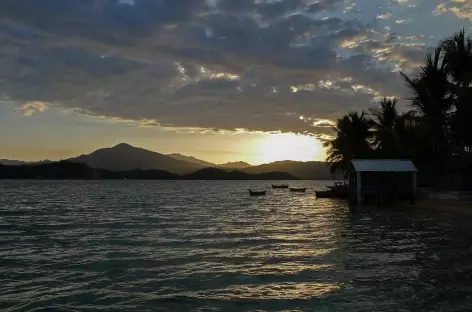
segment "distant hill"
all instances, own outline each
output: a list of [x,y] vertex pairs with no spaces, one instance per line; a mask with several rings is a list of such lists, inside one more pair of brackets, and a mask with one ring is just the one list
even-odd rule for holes
[[216,167],[217,165],[213,163],[202,160],[199,159],[192,156],[186,156],[181,154],[175,153],[171,154],[167,154],[167,156],[174,158],[174,159],[184,161],[202,166],[203,167]]
[[77,179],[81,180],[96,179],[177,179],[181,177],[166,171],[158,170],[142,170],[120,171],[111,171],[103,169],[98,169],[92,168],[82,163],[63,161],[59,162],[27,165],[0,165],[0,179],[51,179],[55,180],[66,179]]
[[[306,162],[292,161],[279,161],[271,163],[255,166],[243,169],[244,172],[254,174],[262,173],[267,172],[286,172],[304,180],[322,180],[333,179],[333,176],[330,172],[329,168],[325,162],[315,161]],[[336,179],[342,179],[342,175],[335,175]]]
[[97,171],[84,164],[60,161],[60,162],[40,164],[8,165],[0,165],[0,178],[5,179],[91,179],[97,176]]
[[122,143],[112,147],[99,149],[89,154],[69,159],[67,161],[83,163],[93,168],[105,169],[113,171],[125,171],[139,169],[143,170],[156,169],[168,171],[172,173],[183,174],[192,172],[201,169],[202,166],[185,161],[175,159],[166,155],[140,148],[134,147],[128,144]]
[[101,179],[117,179],[140,180],[176,180],[180,179],[180,176],[169,172],[168,171],[152,169],[148,170],[141,170],[139,169],[127,171],[111,171],[102,169],[98,169],[97,177]]
[[297,178],[287,173],[274,172],[259,174],[248,174],[243,172],[235,171],[230,172],[222,169],[210,168],[206,168],[187,175],[181,176],[162,170],[141,170],[119,171],[112,171],[104,169],[98,169],[92,168],[83,163],[63,161],[45,164],[29,165],[0,165],[0,179],[51,179],[55,180],[66,179],[77,179],[81,180],[98,179],[110,179],[129,180],[138,179],[142,180],[149,179],[157,180],[161,179],[170,180],[178,180],[182,179],[191,180],[293,180]]
[[0,159],[0,164],[7,165],[15,166],[19,165],[23,165],[28,164],[28,162],[15,160],[4,159]]
[[269,172],[257,174],[249,174],[244,172],[238,171],[228,171],[223,169],[213,168],[206,168],[183,176],[184,179],[197,180],[297,180],[297,178],[291,174],[280,172]]
[[230,169],[239,169],[251,167],[251,165],[245,162],[239,161],[237,162],[230,162],[222,164],[217,165],[217,168]]
[[29,165],[40,164],[51,163],[54,161],[47,160],[37,161],[31,162],[15,160],[4,159],[0,159],[0,164],[7,165],[17,166],[20,165]]

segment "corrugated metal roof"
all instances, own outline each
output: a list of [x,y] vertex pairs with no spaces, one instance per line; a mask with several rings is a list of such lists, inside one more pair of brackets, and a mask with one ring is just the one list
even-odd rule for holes
[[373,160],[367,159],[355,159],[351,161],[351,164],[357,172],[416,172],[417,170],[413,163],[409,160],[395,159],[377,159]]

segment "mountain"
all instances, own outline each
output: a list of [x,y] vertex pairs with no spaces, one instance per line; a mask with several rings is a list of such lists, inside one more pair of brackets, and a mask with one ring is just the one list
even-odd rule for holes
[[113,147],[99,149],[89,154],[69,159],[67,161],[83,163],[93,168],[105,169],[113,171],[125,171],[138,169],[142,170],[155,169],[163,170],[178,174],[183,174],[193,172],[202,168],[202,166],[185,161],[175,159],[166,155],[140,148],[134,147],[124,142]]
[[180,176],[167,171],[154,169],[146,170],[142,170],[138,169],[129,171],[112,171],[101,169],[97,169],[98,171],[96,176],[101,179],[117,179],[140,180],[176,180],[180,179]]
[[217,165],[217,168],[230,169],[240,169],[244,168],[251,167],[251,165],[245,162],[239,161],[237,162],[230,162],[223,164],[221,164]]
[[249,174],[244,172],[238,171],[230,171],[222,169],[212,168],[205,168],[200,170],[183,176],[184,179],[195,180],[297,180],[297,178],[290,174],[282,172],[268,172],[257,174]]
[[46,159],[47,160],[45,160],[33,162],[21,161],[17,160],[1,159],[0,160],[0,164],[7,165],[15,166],[24,165],[29,165],[42,164],[51,163],[54,162]]
[[192,156],[186,156],[181,154],[175,153],[171,154],[167,154],[167,156],[171,157],[177,160],[184,161],[202,166],[203,167],[216,167],[217,165],[213,163],[198,159]]
[[[271,163],[259,165],[243,169],[244,172],[252,174],[257,174],[267,172],[286,172],[304,180],[323,180],[334,179],[326,163],[327,162],[315,161],[304,162],[294,161],[279,161]],[[342,175],[336,174],[334,178],[338,179],[342,179]]]

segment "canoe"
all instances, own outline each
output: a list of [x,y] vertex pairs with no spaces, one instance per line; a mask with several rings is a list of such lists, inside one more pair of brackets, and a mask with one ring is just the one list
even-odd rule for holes
[[306,190],[306,188],[290,188],[290,191],[293,192],[305,192]]
[[327,188],[331,190],[346,189],[348,188],[348,185],[346,184],[341,183],[343,182],[337,182],[335,183],[333,184],[335,185],[330,185],[326,186]]
[[284,184],[280,185],[276,185],[272,184],[272,188],[277,189],[287,189],[288,187],[288,185]]
[[263,191],[253,191],[249,189],[249,192],[250,196],[262,196],[266,195],[266,191],[265,190]]
[[343,198],[347,197],[348,193],[348,192],[347,188],[338,188],[336,189],[329,190],[323,191],[315,191],[315,194],[317,198]]

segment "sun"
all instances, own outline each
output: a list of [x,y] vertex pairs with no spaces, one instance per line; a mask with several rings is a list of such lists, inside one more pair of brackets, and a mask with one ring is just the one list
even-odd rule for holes
[[273,134],[264,139],[259,145],[259,153],[261,162],[265,163],[284,160],[305,161],[309,161],[324,160],[325,152],[321,142],[314,138],[309,136],[293,134],[294,133],[284,133],[282,134]]

